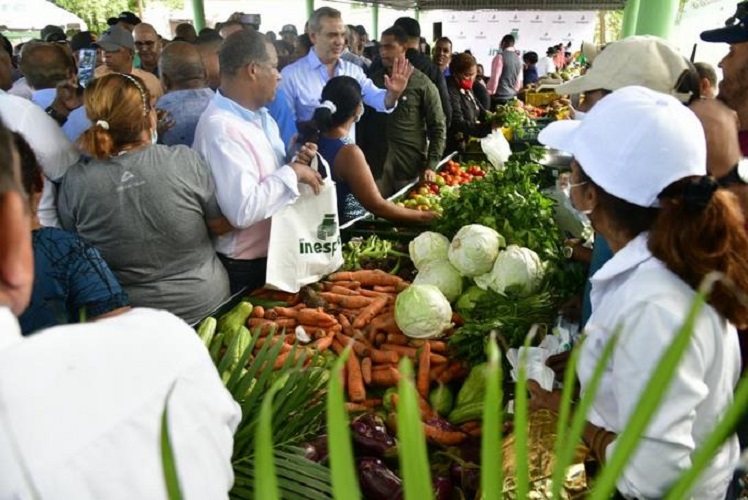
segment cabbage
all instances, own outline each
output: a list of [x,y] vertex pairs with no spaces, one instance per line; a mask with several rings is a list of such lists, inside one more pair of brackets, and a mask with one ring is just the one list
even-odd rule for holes
[[413,282],[415,285],[427,284],[436,286],[444,295],[450,303],[456,300],[462,292],[463,284],[463,277],[446,259],[429,263],[420,270]]
[[450,242],[448,238],[439,233],[426,231],[422,233],[410,242],[409,247],[409,255],[415,266],[419,271],[424,266],[431,262],[442,260],[447,260],[447,252]]
[[510,244],[504,251],[500,252],[490,273],[475,278],[476,285],[484,290],[490,289],[503,295],[510,291],[521,295],[531,294],[536,290],[543,278],[544,267],[538,255],[530,249]]
[[395,307],[395,320],[398,327],[409,337],[423,339],[438,337],[446,330],[452,327],[451,321],[452,311],[448,301],[437,287],[432,285],[421,285],[413,284],[397,296]]
[[506,245],[504,238],[495,230],[485,226],[474,224],[461,227],[453,239],[448,250],[448,258],[450,262],[462,275],[471,277],[481,275],[489,272],[498,254],[500,248]]

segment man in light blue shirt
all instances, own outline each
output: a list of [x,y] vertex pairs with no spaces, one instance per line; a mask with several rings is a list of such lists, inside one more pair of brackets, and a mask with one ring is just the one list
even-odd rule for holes
[[[40,43],[29,47],[22,60],[21,69],[33,91],[31,100],[43,109],[59,123],[68,139],[73,142],[77,140],[83,132],[89,128],[91,124],[86,115],[84,106],[79,106],[69,111],[65,106],[53,107],[57,94],[57,86],[63,83],[75,81],[76,68],[73,60],[64,48],[57,44],[51,43]],[[63,113],[67,111],[67,116]]]
[[166,46],[161,53],[158,64],[161,83],[167,93],[156,102],[156,109],[168,111],[170,119],[174,124],[170,129],[164,132],[159,142],[170,146],[182,144],[191,147],[194,140],[195,130],[200,117],[214,96],[214,92],[207,86],[206,75],[201,56],[195,45],[185,42],[176,41]]
[[346,28],[339,11],[328,7],[322,7],[315,11],[309,21],[310,38],[314,44],[308,55],[283,69],[280,87],[292,103],[295,122],[310,120],[316,108],[320,107],[320,96],[325,85],[332,77],[344,75],[353,77],[361,86],[364,103],[381,112],[388,112],[394,108],[398,99],[405,89],[413,69],[405,58],[398,59],[393,68],[392,75],[385,80],[385,89],[377,88],[361,68],[341,58],[345,48],[345,40]]

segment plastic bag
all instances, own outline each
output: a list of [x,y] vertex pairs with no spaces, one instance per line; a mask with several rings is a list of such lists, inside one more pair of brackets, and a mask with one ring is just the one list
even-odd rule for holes
[[497,169],[502,169],[505,162],[508,160],[512,153],[511,148],[509,143],[500,130],[495,130],[480,141],[482,150],[487,157],[490,163]]

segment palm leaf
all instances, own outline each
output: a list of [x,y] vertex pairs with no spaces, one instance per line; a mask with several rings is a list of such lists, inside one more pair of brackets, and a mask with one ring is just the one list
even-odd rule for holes
[[514,422],[517,492],[517,498],[527,498],[529,490],[529,481],[528,442],[529,438],[528,433],[529,418],[528,409],[527,378],[526,374],[527,366],[527,354],[531,343],[538,329],[538,325],[534,325],[525,339],[523,348],[519,357],[518,372],[515,394]]
[[481,444],[481,466],[484,473],[480,474],[482,496],[484,500],[499,500],[502,496],[503,470],[501,461],[502,457],[501,450],[503,419],[502,415],[503,393],[502,388],[503,374],[498,347],[496,343],[496,334],[492,332],[488,345],[488,363],[485,375],[486,379],[486,393],[482,420],[483,434]]
[[434,499],[425,436],[418,403],[418,395],[413,380],[413,371],[411,359],[404,356],[399,365],[400,377],[398,390],[397,427],[400,440],[398,445],[401,473],[403,478],[404,498],[408,500],[427,500]]
[[183,498],[177,472],[176,463],[170,438],[168,427],[168,402],[175,386],[173,384],[165,400],[161,421],[161,453],[164,478],[166,485],[168,500],[180,500]]

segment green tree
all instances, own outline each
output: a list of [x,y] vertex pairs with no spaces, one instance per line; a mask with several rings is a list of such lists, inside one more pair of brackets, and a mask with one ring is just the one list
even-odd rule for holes
[[184,4],[184,0],[52,0],[55,4],[73,13],[81,18],[88,24],[89,30],[96,33],[100,33],[107,28],[106,22],[108,18],[118,15],[122,11],[131,11],[142,17],[146,2],[151,3],[162,3],[166,5],[171,9],[182,9]]

